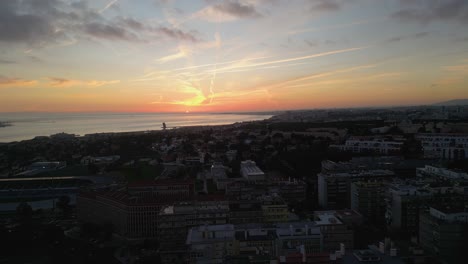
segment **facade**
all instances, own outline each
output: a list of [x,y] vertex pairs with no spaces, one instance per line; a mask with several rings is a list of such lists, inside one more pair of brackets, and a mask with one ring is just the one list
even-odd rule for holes
[[226,172],[226,168],[220,163],[214,163],[211,167],[210,174],[212,175],[210,175],[216,185],[217,190],[225,190],[228,183],[232,182],[232,179],[228,179]]
[[395,185],[390,186],[387,195],[386,218],[387,226],[392,230],[405,230],[411,234],[416,234],[418,229],[419,219],[419,212],[430,199],[432,199],[433,193],[430,189],[407,185],[399,185],[395,184]]
[[287,205],[281,197],[277,196],[262,196],[257,198],[261,201],[261,206],[263,218],[263,221],[272,223],[287,222],[289,218],[289,211]]
[[428,205],[436,205],[445,203],[458,202],[466,199],[466,192],[464,187],[438,187],[420,186],[401,184],[392,184],[389,188],[386,199],[387,203],[386,218],[388,228],[392,230],[402,230],[409,234],[417,234],[419,230],[419,217],[421,211],[427,210]]
[[424,156],[427,158],[432,158],[452,160],[458,160],[468,158],[468,134],[433,134],[424,133],[420,134],[416,134],[416,138],[421,141],[422,146],[424,151]]
[[466,263],[466,253],[468,249],[468,214],[466,205],[456,206],[452,204],[447,206],[437,207],[430,207],[428,211],[421,213],[419,238],[420,244],[423,248],[437,257],[443,263]]
[[402,150],[403,143],[398,141],[392,141],[382,138],[363,138],[353,137],[345,141],[345,145],[330,145],[330,148],[335,149],[341,151],[345,151],[355,153],[372,153],[386,155],[393,155],[401,153],[401,148]]
[[379,180],[390,179],[394,177],[394,172],[387,170],[354,170],[356,171],[340,172],[322,172],[318,174],[318,196],[319,204],[322,208],[333,209],[340,209],[349,208],[351,204],[351,186],[352,182],[363,180]]
[[77,216],[80,221],[85,222],[89,222],[99,224],[112,224],[115,233],[130,239],[136,239],[153,238],[157,236],[157,222],[159,212],[163,204],[159,201],[143,199],[137,197],[131,196],[126,193],[115,191],[117,192],[97,193],[93,193],[81,194],[77,196]]
[[126,191],[118,191],[96,192],[80,193],[77,197],[77,215],[79,220],[83,222],[101,223],[112,223],[115,233],[130,239],[138,239],[153,238],[157,236],[158,217],[161,209],[165,206],[178,201],[193,199],[193,182],[181,181],[176,182],[170,181],[154,181],[129,184]]
[[365,218],[367,223],[378,225],[385,225],[385,214],[386,210],[385,193],[387,185],[384,181],[373,181],[363,181],[353,182],[351,186],[351,209],[355,210],[362,214]]

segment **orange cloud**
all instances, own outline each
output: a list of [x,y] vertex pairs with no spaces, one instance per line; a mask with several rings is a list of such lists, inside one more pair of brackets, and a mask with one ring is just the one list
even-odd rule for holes
[[51,86],[54,87],[60,87],[58,88],[66,87],[79,86],[98,87],[111,84],[115,84],[120,82],[120,80],[111,80],[107,81],[97,80],[86,80],[84,81],[80,80],[66,79],[64,78],[48,77]]
[[0,75],[0,88],[19,87],[29,86],[33,86],[37,84],[37,81],[35,80],[27,80],[19,78],[13,78],[5,77]]

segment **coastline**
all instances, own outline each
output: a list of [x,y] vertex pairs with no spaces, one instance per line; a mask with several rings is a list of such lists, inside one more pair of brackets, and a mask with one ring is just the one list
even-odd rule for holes
[[26,115],[13,121],[0,121],[6,126],[0,129],[0,143],[10,143],[31,140],[35,138],[45,138],[53,136],[68,135],[72,135],[81,137],[85,136],[101,134],[111,134],[116,135],[120,133],[128,134],[129,133],[137,134],[148,133],[159,131],[163,131],[163,123],[167,124],[167,131],[193,129],[197,130],[212,127],[231,125],[256,121],[263,121],[271,118],[275,115],[268,115],[263,113],[254,115],[246,113],[240,114],[239,113],[223,114],[218,113],[216,114],[202,114],[156,115],[152,116],[147,114],[137,115],[111,115],[103,114],[89,115],[89,114],[72,118],[68,115],[48,116],[32,116]]

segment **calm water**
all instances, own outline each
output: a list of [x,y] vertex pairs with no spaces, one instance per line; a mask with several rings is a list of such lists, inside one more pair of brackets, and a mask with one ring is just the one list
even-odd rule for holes
[[260,120],[271,118],[267,115],[237,114],[165,114],[143,113],[0,113],[0,121],[6,121],[11,123],[11,126],[4,127],[0,127],[0,142],[8,142],[31,139],[37,136],[47,136],[62,132],[83,135],[92,133],[111,132],[123,132],[153,130],[160,130],[164,121],[169,128],[174,127],[205,125],[214,125],[229,124],[237,122]]

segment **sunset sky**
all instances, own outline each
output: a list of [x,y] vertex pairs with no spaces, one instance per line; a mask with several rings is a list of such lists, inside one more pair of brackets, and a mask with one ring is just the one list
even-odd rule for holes
[[293,109],[430,104],[435,102],[468,97],[468,0],[293,0],[289,1],[275,0],[182,1],[160,0],[1,0],[0,8],[0,112],[44,111],[65,112],[71,111],[160,112],[255,111]]

